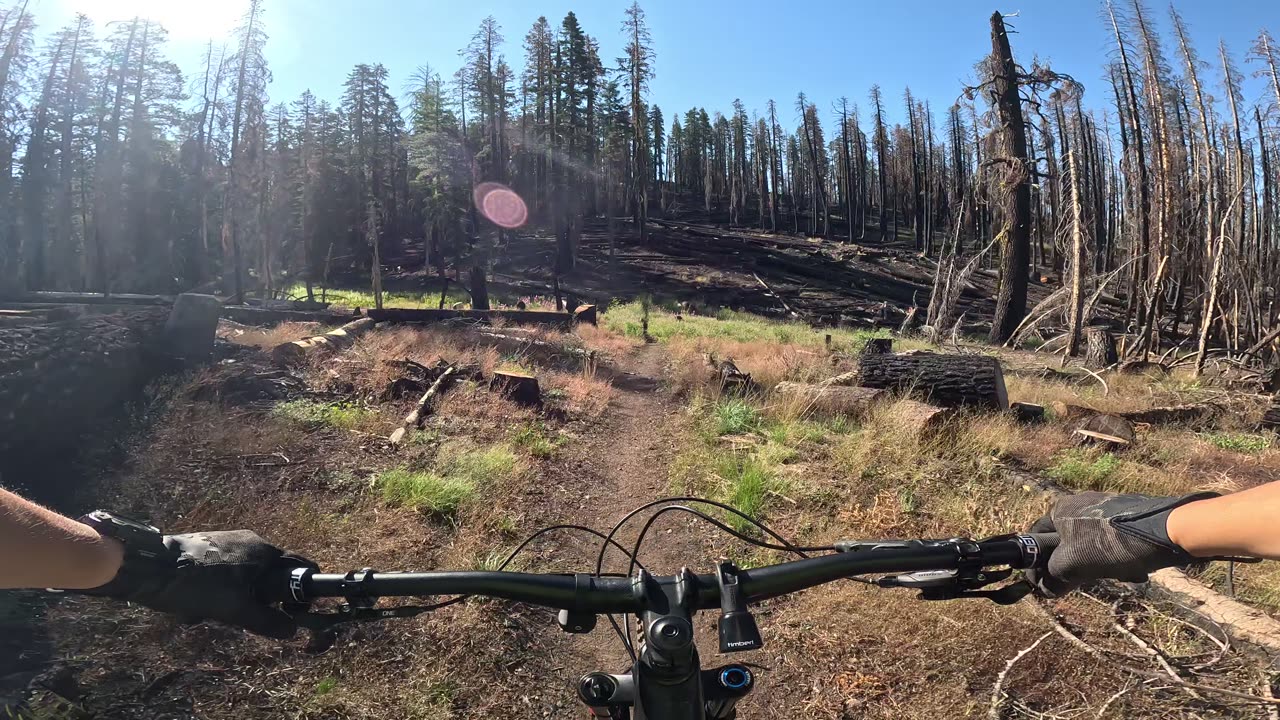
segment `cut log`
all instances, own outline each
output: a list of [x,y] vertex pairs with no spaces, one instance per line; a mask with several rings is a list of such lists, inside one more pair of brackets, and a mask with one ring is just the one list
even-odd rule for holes
[[853,417],[862,417],[878,404],[888,398],[888,392],[881,389],[857,387],[825,386],[788,382],[781,382],[774,389],[775,396],[785,403],[798,403],[804,415],[824,417],[843,415]]
[[164,329],[165,352],[172,357],[187,361],[196,361],[207,357],[212,353],[222,305],[215,296],[187,293],[179,296],[174,304]]
[[856,384],[865,387],[881,388],[912,395],[937,405],[949,407],[979,407],[1003,410],[1008,409],[1008,396],[1004,381],[1002,368],[997,358],[984,355],[948,355],[924,352],[908,354],[884,355],[865,355],[859,358]]
[[371,318],[360,318],[328,333],[300,340],[284,343],[275,347],[272,351],[272,360],[283,365],[294,364],[328,350],[345,348],[354,343],[355,339],[375,325],[376,321]]
[[1086,347],[1085,366],[1091,369],[1097,370],[1115,365],[1118,360],[1118,356],[1115,337],[1108,328],[1099,326],[1090,326],[1085,329]]
[[1264,414],[1261,425],[1265,429],[1280,430],[1280,397],[1277,397],[1273,404]]
[[1086,419],[1076,428],[1075,433],[1081,442],[1099,444],[1117,449],[1130,446],[1136,442],[1136,432],[1132,422],[1120,416],[1101,413],[1097,413]]
[[889,420],[894,427],[902,429],[917,436],[923,436],[938,430],[950,419],[955,416],[956,411],[951,408],[942,407],[909,399],[900,399],[892,404],[889,408]]
[[1026,424],[1037,424],[1045,421],[1046,409],[1044,406],[1031,403],[1019,402],[1015,402],[1010,404],[1010,409],[1017,421]]
[[1210,403],[1203,403],[1151,408],[1146,410],[1120,413],[1120,416],[1134,423],[1141,423],[1162,425],[1173,424],[1198,425],[1206,423],[1214,419],[1222,410],[1221,406]]
[[576,308],[573,312],[574,321],[578,323],[587,323],[593,325],[597,325],[598,321],[597,312],[597,307],[594,305],[583,305]]
[[490,383],[490,389],[519,404],[530,406],[541,406],[541,400],[539,383],[535,376],[513,371],[496,371]]
[[0,300],[24,303],[59,303],[149,306],[171,306],[175,301],[174,296],[131,294],[112,294],[42,291],[5,293]]
[[547,342],[528,337],[520,337],[498,333],[480,332],[481,337],[492,340],[500,344],[519,346],[523,348],[537,348],[543,350],[548,354],[566,354],[589,361],[597,358],[594,350],[572,347]]
[[548,311],[488,310],[476,310],[385,308],[380,310],[372,309],[365,310],[365,315],[380,322],[421,323],[433,323],[451,321],[487,323],[497,320],[512,324],[540,324],[556,326],[567,329],[571,327],[575,318],[571,313]]
[[456,369],[451,366],[444,370],[417,402],[414,408],[405,418],[401,427],[396,429],[391,435],[389,439],[394,446],[402,442],[410,430],[420,428],[424,420],[431,413],[431,401],[447,387],[446,383],[456,376]]
[[863,350],[863,355],[872,354],[890,354],[892,351],[893,338],[871,338],[867,340]]

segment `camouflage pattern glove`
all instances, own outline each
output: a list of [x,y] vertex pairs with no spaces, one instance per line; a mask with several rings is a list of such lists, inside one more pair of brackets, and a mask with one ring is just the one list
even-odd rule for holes
[[1149,573],[1162,568],[1189,565],[1198,560],[1170,540],[1166,526],[1169,513],[1179,506],[1202,499],[1216,497],[1218,493],[1204,492],[1181,497],[1155,497],[1137,494],[1118,495],[1098,492],[1086,492],[1059,499],[1045,516],[1032,525],[1032,532],[1058,532],[1061,542],[1053,552],[1045,569],[1025,573],[1041,593],[1049,597],[1057,597],[1080,585],[1103,578],[1108,578],[1130,582],[1146,582]]

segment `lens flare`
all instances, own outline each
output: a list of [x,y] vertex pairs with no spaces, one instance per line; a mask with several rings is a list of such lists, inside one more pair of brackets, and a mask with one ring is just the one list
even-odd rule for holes
[[483,216],[498,226],[509,229],[513,229],[523,226],[528,218],[527,206],[519,195],[508,187],[499,183],[485,182],[476,186],[473,195],[476,206]]

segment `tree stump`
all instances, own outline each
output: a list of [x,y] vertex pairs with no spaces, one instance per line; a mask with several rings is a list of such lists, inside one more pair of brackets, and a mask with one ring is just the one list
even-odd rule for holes
[[588,323],[592,325],[597,325],[597,307],[594,305],[581,305],[572,311],[576,323]]
[[528,374],[515,371],[495,371],[490,384],[490,389],[519,404],[529,406],[541,406],[540,386],[536,377]]
[[1008,396],[999,359],[984,355],[948,355],[925,352],[907,354],[865,355],[860,357],[857,371],[857,385],[910,394],[934,404],[949,407],[977,407],[1004,410],[1008,408]]
[[1107,328],[1099,326],[1090,326],[1085,329],[1086,347],[1085,366],[1091,369],[1099,369],[1112,366],[1118,361],[1118,356],[1115,337]]
[[1136,433],[1133,423],[1122,416],[1098,413],[1084,420],[1075,431],[1081,442],[1099,444],[1116,449],[1130,446],[1136,442]]
[[358,337],[366,332],[376,324],[375,320],[365,317],[346,324],[339,328],[324,334],[300,340],[284,343],[275,347],[271,353],[274,361],[283,365],[295,364],[330,349],[340,349],[352,345]]
[[164,333],[167,353],[176,358],[189,361],[203,360],[212,353],[222,307],[221,303],[215,296],[187,293],[178,297],[166,322]]
[[873,408],[888,397],[888,393],[881,389],[857,387],[823,386],[781,381],[774,389],[775,396],[784,403],[797,403],[803,415],[826,417],[842,415],[853,417],[860,417],[865,415]]

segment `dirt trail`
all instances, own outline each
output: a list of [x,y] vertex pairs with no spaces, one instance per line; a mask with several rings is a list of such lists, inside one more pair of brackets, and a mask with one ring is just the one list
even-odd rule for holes
[[[567,448],[561,462],[548,468],[544,480],[567,488],[556,508],[538,513],[551,522],[573,522],[606,531],[630,511],[643,504],[668,494],[668,466],[675,455],[687,421],[663,380],[667,353],[657,344],[644,346],[610,371],[614,391],[609,410],[595,430]],[[582,711],[573,693],[574,682],[583,674],[594,670],[621,672],[630,664],[621,642],[604,616],[590,635],[566,635],[553,623],[529,629],[539,636],[533,643],[547,648],[546,667],[540,683],[544,692],[541,716],[561,716]],[[713,551],[705,524],[684,514],[670,513],[655,523],[646,537],[640,559],[653,573],[670,574],[686,564],[704,572]],[[572,563],[585,570],[587,554],[593,564],[598,541],[567,540],[554,550],[560,568]],[[641,513],[617,536],[620,543],[629,549],[648,515]],[[714,650],[712,636],[705,634],[708,621],[701,618],[698,641],[705,657]],[[627,570],[617,551],[611,551],[611,571]],[[543,671],[528,667],[534,673]]]

